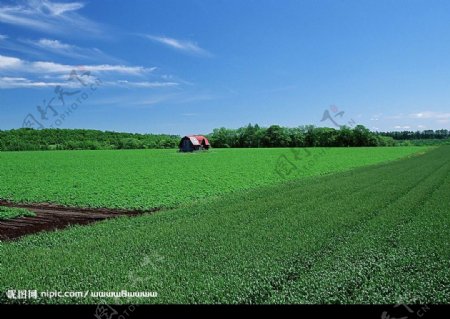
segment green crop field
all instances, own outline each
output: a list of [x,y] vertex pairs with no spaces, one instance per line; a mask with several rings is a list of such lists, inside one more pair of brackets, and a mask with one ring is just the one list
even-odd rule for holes
[[31,217],[36,215],[36,214],[26,209],[20,208],[16,208],[4,207],[0,206],[0,220],[5,219],[12,219],[20,217],[27,216]]
[[[121,303],[371,303],[446,303],[450,301],[450,155],[450,147],[443,146],[405,159],[319,176],[312,176],[250,190],[235,192],[152,215],[103,221],[90,226],[78,226],[62,231],[27,236],[17,241],[0,243],[1,268],[0,291],[11,289],[37,289],[41,291],[156,291],[158,298],[103,298],[105,302]],[[96,185],[102,199],[94,204],[131,205],[135,199],[142,207],[162,204],[161,197],[151,203],[144,199],[150,192],[128,201],[115,182],[123,180],[123,185],[128,185],[133,196],[137,196],[126,174],[140,166],[147,179],[138,180],[134,187],[158,185],[186,196],[187,182],[181,176],[180,186],[173,181],[148,177],[147,161],[152,161],[151,152],[109,153],[74,152],[49,155],[52,153],[2,154],[2,167],[23,167],[22,171],[15,171],[23,188],[35,170],[45,181],[29,180],[33,186],[46,185],[26,199],[33,200],[66,198],[66,203],[93,204],[89,200],[97,197],[85,196],[80,203],[66,190],[59,194],[52,182],[66,179],[69,189],[74,190],[75,174],[89,185]],[[261,150],[272,155],[272,160],[245,157],[258,150],[226,150],[209,154],[187,155],[176,158],[177,167],[190,170],[195,163],[202,162],[215,178],[208,179],[209,173],[200,176],[214,191],[231,183],[228,178],[242,174],[241,184],[236,189],[278,181],[272,174],[272,180],[264,174],[284,150]],[[386,158],[391,149],[336,149],[327,153],[311,171],[317,174],[358,166],[358,151],[367,154],[359,158]],[[52,303],[99,303],[98,297],[39,299],[27,302]],[[177,154],[156,152],[163,176],[175,176],[163,171],[167,159]],[[55,173],[47,175],[38,169],[43,164],[60,172],[67,168],[64,178]],[[117,177],[99,178],[94,167],[102,172],[116,172]],[[17,188],[7,196],[19,200],[26,194]],[[2,193],[13,182],[2,180]],[[114,190],[113,184],[120,190],[108,196],[103,191]],[[409,149],[397,149],[403,156],[413,152]],[[76,163],[80,156],[92,166]],[[250,183],[247,174],[252,174],[259,182]],[[16,161],[4,162],[4,156],[15,157]],[[223,181],[217,185],[212,182],[222,175]],[[34,163],[25,160],[32,156],[38,159]],[[2,295],[0,302],[13,302]],[[117,171],[118,162],[125,172]],[[76,196],[89,193],[85,190]]]
[[[92,151],[23,152],[0,152],[0,198],[18,202],[48,202],[72,206],[145,209],[163,207],[172,207],[198,199],[246,189],[274,184],[303,177],[342,171],[361,166],[398,159],[429,149],[425,147],[402,147],[392,148],[375,147],[373,148],[327,148],[301,149],[215,149],[208,152],[189,154],[179,153],[174,150]],[[278,171],[283,168],[284,175]]]

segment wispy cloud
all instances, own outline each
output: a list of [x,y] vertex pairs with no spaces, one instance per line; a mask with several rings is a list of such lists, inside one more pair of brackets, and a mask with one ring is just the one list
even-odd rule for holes
[[155,88],[172,87],[177,86],[180,84],[176,82],[162,82],[156,81],[150,82],[152,81],[146,81],[136,82],[125,80],[121,80],[114,82],[110,82],[110,84],[114,85],[131,87],[144,88]]
[[397,125],[393,127],[395,128],[393,129],[409,129],[412,127],[408,125],[403,126]]
[[50,56],[56,55],[84,61],[99,61],[118,64],[124,64],[126,61],[110,55],[97,48],[92,48],[82,47],[64,42],[60,40],[48,38],[32,39],[20,38],[16,39],[12,39],[6,36],[2,39],[0,34],[0,48],[16,52],[41,59],[46,59]]
[[426,119],[445,120],[449,120],[450,118],[450,113],[439,112],[425,111],[423,112],[409,114],[410,119],[411,118],[418,119]]
[[36,3],[38,8],[44,8],[48,10],[52,15],[61,15],[67,12],[76,11],[84,7],[84,4],[78,2],[66,3],[53,3],[49,1],[33,1],[31,2]]
[[[78,88],[83,86],[80,82],[76,81],[68,81],[67,79],[63,79],[58,81],[52,80],[33,80],[28,78],[22,77],[0,77],[0,89],[30,88],[39,88],[54,87],[58,86],[65,87]],[[138,88],[156,88],[173,87],[178,85],[178,83],[170,82],[149,82],[151,81],[137,82],[131,81],[125,80],[127,81],[101,81],[103,87],[107,87]],[[90,82],[94,83],[95,79],[93,77]],[[89,83],[89,79],[84,79],[84,81]]]
[[32,80],[26,78],[20,77],[0,77],[0,89],[26,88],[44,88],[49,87],[64,86],[77,87],[81,85],[74,82],[63,81],[59,82],[52,82]]
[[5,40],[9,37],[6,35],[0,34],[0,42],[1,40]]
[[53,50],[62,50],[64,51],[69,50],[73,50],[74,46],[69,44],[63,43],[58,40],[53,40],[44,38],[34,42],[34,44],[40,47]]
[[182,40],[163,36],[145,35],[145,37],[151,40],[164,45],[173,49],[187,53],[202,56],[211,56],[211,53],[210,53],[196,44],[197,43],[187,40]]
[[[74,65],[62,64],[50,61],[27,61],[16,57],[0,55],[0,71],[2,75],[0,84],[0,88],[33,88],[57,86],[75,86],[68,79],[71,72],[75,70],[80,75],[88,71],[92,78],[101,77],[103,86],[137,88],[153,88],[176,87],[180,83],[173,81],[166,81],[153,74],[155,67],[132,66],[108,64]],[[132,79],[139,79],[139,81],[122,78],[127,75]]]
[[[156,68],[147,68],[140,66],[132,66],[116,65],[103,64],[99,65],[88,65],[84,66],[85,69],[94,72],[112,72],[128,74],[137,75],[152,71]],[[37,62],[32,62],[27,65],[31,68],[28,70],[32,72],[43,73],[66,73],[70,72],[78,66],[70,65],[60,64],[52,62],[43,62],[39,61]]]
[[96,48],[82,48],[75,45],[70,44],[62,42],[58,40],[45,38],[42,38],[38,40],[18,40],[21,42],[30,46],[49,52],[62,56],[80,59],[91,60],[101,60],[116,61],[118,60],[107,55],[100,50]]
[[68,3],[53,2],[46,0],[28,0],[16,5],[0,5],[0,23],[10,24],[27,28],[36,29],[50,33],[67,33],[68,31],[79,30],[89,31],[90,35],[99,33],[101,29],[99,25],[81,15],[77,12],[85,6],[80,2],[66,2]]
[[[38,73],[43,75],[48,74],[66,74],[79,67],[74,65],[61,64],[47,61],[40,61],[32,62],[13,57],[0,55],[0,70],[13,72],[32,73]],[[135,75],[141,75],[155,70],[155,67],[149,68],[138,66],[112,65],[108,64],[99,64],[97,65],[85,65],[84,68],[92,72],[111,72]]]
[[411,113],[407,114],[403,113],[383,117],[386,119],[392,120],[405,119],[414,119],[435,120],[450,120],[450,112],[445,112],[425,111],[421,111],[423,112]]
[[383,113],[376,113],[378,114],[373,114],[370,119],[370,121],[379,121],[380,119],[383,115]]
[[37,58],[42,59],[46,58],[47,54],[47,51],[42,50],[38,50],[27,43],[23,43],[21,40],[17,41],[15,40],[11,40],[9,37],[2,40],[0,40],[0,48],[2,52],[11,52],[11,51],[15,52],[29,56],[33,56]]

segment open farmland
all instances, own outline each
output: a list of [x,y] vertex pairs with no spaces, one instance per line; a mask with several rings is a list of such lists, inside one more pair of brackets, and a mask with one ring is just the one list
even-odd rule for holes
[[[307,176],[313,176],[342,171],[361,166],[394,160],[427,150],[427,147],[401,147],[391,148],[377,147],[375,148],[324,148],[296,149],[279,148],[269,149],[214,149],[208,152],[189,154],[181,154],[173,150],[93,151],[0,152],[0,199],[23,203],[50,203],[81,207],[99,207],[133,209],[148,209],[164,207],[173,207],[199,199],[241,190],[270,185]],[[280,165],[288,165],[288,174],[279,174]]]
[[[450,296],[450,147],[443,146],[429,152],[398,161],[370,166],[339,173],[305,178],[262,188],[223,195],[208,202],[203,202],[160,213],[132,218],[117,218],[86,227],[74,227],[68,230],[29,236],[15,242],[1,243],[0,250],[2,271],[5,275],[0,277],[0,291],[11,289],[29,289],[67,291],[157,291],[158,298],[119,299],[119,302],[148,303],[395,303],[399,300],[409,303],[449,303]],[[98,303],[98,298],[83,298],[39,299],[34,302],[71,303]],[[4,302],[12,302],[2,296]],[[342,153],[354,151],[343,149]]]

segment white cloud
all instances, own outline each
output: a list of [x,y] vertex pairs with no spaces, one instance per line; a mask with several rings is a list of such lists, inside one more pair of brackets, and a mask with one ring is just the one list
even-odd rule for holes
[[[150,69],[139,66],[132,66],[116,65],[102,64],[100,65],[87,65],[82,67],[86,70],[93,72],[112,72],[130,74],[137,75],[154,70],[154,68],[150,68]],[[52,62],[45,62],[39,61],[37,62],[32,62],[28,64],[31,68],[30,71],[37,73],[69,73],[73,70],[79,68],[79,66],[60,64]]]
[[36,45],[41,47],[44,48],[56,50],[66,50],[71,49],[74,47],[71,45],[63,43],[58,40],[53,40],[44,38],[35,42]]
[[109,82],[114,85],[115,84],[121,86],[135,87],[146,88],[156,88],[169,87],[178,86],[179,84],[180,83],[172,82],[157,82],[159,81],[151,82],[147,81],[139,82],[133,82],[126,80],[121,80],[114,82]]
[[[43,61],[31,62],[12,57],[0,55],[0,69],[6,71],[28,73],[40,73],[43,75],[51,73],[52,74],[67,74],[74,70],[79,69],[81,66],[61,64],[53,62]],[[85,65],[81,68],[91,72],[111,72],[135,75],[141,75],[155,70],[157,68],[147,68],[140,66],[111,65],[109,64],[100,64],[98,65]]]
[[[54,87],[58,85],[70,87],[76,87],[80,86],[79,81],[69,81],[70,75],[74,70],[80,77],[83,76],[83,82],[90,80],[101,79],[102,86],[118,87],[123,88],[145,88],[149,89],[168,88],[179,86],[180,82],[173,79],[169,81],[157,76],[152,72],[157,69],[155,67],[131,66],[111,64],[71,65],[58,63],[51,61],[27,61],[16,57],[0,55],[0,69],[2,77],[0,79],[0,89]],[[118,76],[124,77],[129,75],[131,79],[117,79]],[[84,72],[90,72],[90,77]],[[57,46],[63,44],[58,41]],[[54,46],[54,41],[49,43]]]
[[[70,75],[74,70],[80,77],[84,75],[84,81],[101,77],[102,81],[102,85],[121,87],[150,88],[174,87],[180,84],[174,81],[155,81],[141,80],[153,72],[156,68],[148,68],[141,66],[133,66],[106,64],[80,65],[73,65],[61,64],[50,61],[29,61],[20,59],[16,57],[6,56],[0,55],[0,70],[2,75],[1,79],[0,88],[27,88],[63,86],[79,86],[81,83],[70,83],[78,81],[68,81]],[[138,77],[141,81],[119,80],[114,80],[119,75],[126,75],[134,77]],[[89,71],[92,76],[88,76],[84,73]]]
[[[87,48],[81,47],[71,44],[65,43],[59,40],[47,38],[42,38],[38,40],[24,39],[17,39],[18,44],[11,41],[6,41],[2,44],[0,42],[0,47],[10,50],[22,53],[26,53],[28,55],[34,55],[42,58],[48,55],[42,51],[50,52],[62,56],[69,57],[75,59],[80,59],[92,61],[107,61],[110,63],[124,63],[124,61],[111,56],[96,48]],[[26,46],[20,45],[25,44]]]
[[370,119],[370,121],[379,121],[380,119],[383,115],[383,113],[379,113],[372,115]]
[[88,35],[97,34],[101,31],[99,25],[83,17],[77,12],[84,7],[84,4],[79,2],[66,2],[68,3],[53,2],[46,0],[26,0],[17,5],[0,5],[0,22],[28,28],[36,29],[52,33],[67,33],[76,30],[80,30],[89,31]]
[[411,127],[407,125],[405,126],[404,126],[397,125],[393,127],[396,129],[410,129]]
[[0,6],[0,22],[4,23],[9,24],[17,25],[31,28],[46,29],[50,29],[52,25],[46,22],[38,20],[32,17],[33,11],[22,6]]
[[18,42],[25,42],[21,40],[18,41],[7,38],[3,40],[0,40],[0,55],[2,54],[1,51],[6,52],[3,50],[19,52],[20,53],[29,56],[38,56],[41,60],[44,56],[40,50],[37,50],[29,45],[23,45]]
[[210,56],[211,54],[207,51],[198,46],[197,44],[191,41],[186,40],[182,40],[161,36],[146,35],[147,38],[177,50],[192,54],[206,56]]
[[9,37],[6,35],[0,34],[0,42],[1,40],[5,40]]
[[77,87],[81,85],[74,82],[57,82],[35,81],[21,77],[0,77],[0,89],[24,88],[40,88],[61,86],[72,87]]
[[[20,77],[0,77],[0,89],[27,88],[39,88],[54,87],[58,86],[76,88],[82,87],[81,83],[77,81],[70,81],[66,78],[63,80],[54,81],[50,80],[49,81],[39,80],[33,80],[28,78]],[[101,84],[103,86],[125,87],[146,88],[158,88],[178,86],[178,83],[172,82],[136,82],[125,80],[119,81],[102,81]],[[86,78],[82,80],[87,84],[91,83],[95,83],[95,78]]]
[[13,57],[4,56],[0,55],[0,69],[15,69],[19,68],[23,66],[23,61],[20,59]]
[[44,0],[42,1],[32,1],[32,3],[36,3],[37,5],[36,7],[40,9],[40,10],[47,9],[51,15],[60,15],[66,12],[76,11],[84,7],[83,3],[76,2],[68,3],[57,3],[55,2],[53,3],[49,1]]
[[[403,113],[392,116],[386,116],[385,119],[394,120],[398,120],[406,122],[414,123],[415,127],[422,129],[427,127],[431,127],[436,124],[440,126],[442,125],[447,126],[450,122],[450,112],[423,111],[421,112],[405,114]],[[399,125],[394,128],[409,129],[411,126],[399,126]],[[426,124],[427,126],[423,125]]]
[[428,119],[445,120],[449,120],[450,118],[450,113],[436,112],[428,111],[424,111],[426,112],[413,113],[409,115],[410,118],[421,119]]

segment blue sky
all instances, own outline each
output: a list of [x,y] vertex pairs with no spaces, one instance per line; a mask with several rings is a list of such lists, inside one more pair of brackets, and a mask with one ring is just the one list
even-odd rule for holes
[[191,0],[65,1],[24,0],[0,2],[0,129],[20,128],[24,125],[35,127],[86,128],[120,131],[181,134],[206,133],[217,127],[235,128],[249,124],[295,126],[309,124],[333,127],[331,119],[321,121],[326,109],[336,124],[362,124],[373,130],[414,130],[450,128],[450,1],[382,0],[365,1],[241,0]]

